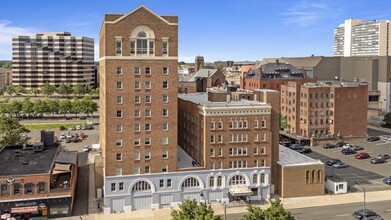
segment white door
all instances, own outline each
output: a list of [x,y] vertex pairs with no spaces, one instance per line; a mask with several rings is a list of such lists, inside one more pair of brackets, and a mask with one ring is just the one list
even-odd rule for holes
[[160,207],[163,208],[167,208],[171,207],[172,199],[172,195],[161,195],[160,198]]
[[200,192],[195,192],[197,193],[183,193],[182,200],[183,202],[186,199],[192,200],[194,199],[198,202],[200,202]]
[[111,202],[111,211],[115,213],[122,212],[123,212],[123,208],[125,204],[125,199],[121,198],[122,199],[112,199]]
[[142,196],[138,197],[133,197],[132,202],[132,209],[134,210],[151,209],[152,201],[152,196]]
[[222,195],[223,197],[222,191],[212,191],[210,192],[209,193],[209,202],[217,201],[221,201],[222,199]]

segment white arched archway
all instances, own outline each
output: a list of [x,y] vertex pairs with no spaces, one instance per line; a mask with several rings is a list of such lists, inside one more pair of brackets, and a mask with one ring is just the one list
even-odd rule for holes
[[149,184],[149,185],[151,189],[151,193],[154,193],[156,190],[156,188],[152,182],[153,181],[148,180],[150,179],[142,178],[138,178],[140,179],[137,179],[131,183],[128,189],[128,193],[131,194],[133,193],[132,190],[135,185],[139,182],[143,181]]
[[141,32],[145,32],[147,36],[145,37],[149,39],[154,39],[155,37],[153,30],[149,27],[145,25],[139,25],[134,28],[133,29],[130,34],[130,38],[132,39],[136,39],[139,33]]
[[201,178],[195,175],[187,175],[189,176],[185,176],[184,179],[183,177],[178,186],[178,190],[181,191],[182,191],[182,184],[187,180],[185,179],[192,178],[193,178],[197,180],[199,184],[199,188],[202,189],[206,188],[205,187],[205,186]]
[[242,176],[240,177],[244,178],[245,182],[245,184],[242,184],[248,186],[249,188],[250,184],[250,180],[249,177],[245,174],[241,172],[237,171],[237,172],[230,174],[227,179],[227,183],[228,187],[230,186],[230,182],[232,178],[235,178],[233,177],[238,178],[235,176]]

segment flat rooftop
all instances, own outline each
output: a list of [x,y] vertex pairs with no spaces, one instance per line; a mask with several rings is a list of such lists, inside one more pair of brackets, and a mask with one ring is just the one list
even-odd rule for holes
[[365,82],[343,81],[339,81],[333,80],[331,81],[327,81],[309,82],[305,83],[300,87],[308,88],[327,87],[352,87],[365,86],[369,84]]
[[178,98],[198,104],[203,106],[212,107],[230,107],[251,106],[270,106],[268,103],[255,101],[248,100],[244,99],[238,100],[232,100],[229,102],[224,101],[222,102],[212,102],[208,100],[208,93],[206,92],[201,92],[197,93],[179,94],[178,93]]
[[[25,175],[42,174],[46,174],[50,172],[58,147],[52,147],[46,148],[41,152],[35,152],[32,150],[23,150],[22,147],[5,147],[0,153],[0,176],[12,176]],[[20,153],[14,153],[18,151]],[[25,162],[26,164],[22,163]]]
[[283,166],[288,166],[307,165],[313,165],[324,164],[320,161],[314,159],[305,155],[290,149],[282,145],[279,145],[279,159],[278,163]]

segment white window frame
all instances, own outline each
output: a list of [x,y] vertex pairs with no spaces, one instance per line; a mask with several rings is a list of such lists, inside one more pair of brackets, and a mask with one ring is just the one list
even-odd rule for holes
[[117,81],[116,84],[116,89],[121,90],[123,89],[123,83],[121,81]]
[[116,132],[122,132],[122,125],[120,124],[116,124]]
[[123,104],[123,97],[121,96],[117,96],[116,99],[116,104]]
[[116,153],[116,158],[115,156],[116,161],[122,161],[122,153]]
[[122,139],[116,139],[115,143],[116,147],[122,147]]
[[123,75],[123,68],[118,66],[116,68],[116,75]]
[[141,68],[139,67],[134,67],[134,75],[141,75],[141,70],[140,72]]
[[141,127],[139,123],[135,123],[134,126],[134,132],[140,132],[141,128]]

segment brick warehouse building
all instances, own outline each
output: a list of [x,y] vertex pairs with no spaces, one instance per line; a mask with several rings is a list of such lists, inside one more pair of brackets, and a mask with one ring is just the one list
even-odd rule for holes
[[289,82],[285,85],[281,85],[281,115],[286,116],[289,126],[288,133],[299,135],[305,137],[329,137],[333,138],[346,137],[356,137],[365,136],[367,132],[367,122],[368,88],[366,83],[320,81],[317,83],[306,83],[302,85],[297,82]]

